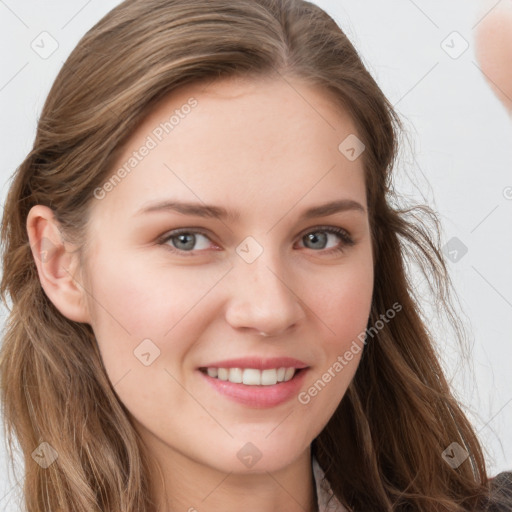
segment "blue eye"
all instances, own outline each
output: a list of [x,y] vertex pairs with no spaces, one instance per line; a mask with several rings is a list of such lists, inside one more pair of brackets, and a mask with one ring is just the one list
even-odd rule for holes
[[[196,245],[199,237],[204,237],[202,238],[208,239],[206,235],[203,234],[196,231],[190,231],[180,230],[170,235],[163,242],[171,241],[173,247],[179,251],[189,252],[192,250],[200,250],[202,247],[197,248]],[[208,248],[208,242],[203,249]]]
[[[301,236],[301,241],[306,244],[312,244],[305,248],[313,249],[315,252],[332,253],[342,252],[348,247],[354,245],[354,241],[346,230],[332,226],[322,226],[308,230],[305,234]],[[174,253],[185,256],[194,256],[194,252],[208,249],[211,244],[209,237],[204,233],[196,229],[188,228],[182,228],[168,233],[162,237],[158,243]],[[328,248],[329,235],[335,235],[342,242]],[[201,243],[201,238],[207,241]],[[196,247],[198,243],[200,247]]]
[[[325,249],[331,249],[326,252],[328,253],[335,252],[341,252],[345,250],[346,246],[350,246],[354,245],[354,241],[350,236],[347,231],[341,228],[333,227],[319,227],[312,231],[308,231],[301,239],[305,243],[310,243],[317,246],[316,248]],[[343,241],[341,245],[339,244],[329,248],[325,247],[328,241],[328,235],[334,235]],[[318,247],[319,244],[322,247]]]

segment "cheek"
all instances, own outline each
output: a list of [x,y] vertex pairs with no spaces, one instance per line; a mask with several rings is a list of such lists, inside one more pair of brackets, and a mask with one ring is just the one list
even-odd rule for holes
[[310,433],[313,437],[318,435],[320,427],[327,423],[342,399],[356,372],[364,349],[364,334],[366,330],[371,307],[373,287],[373,267],[371,256],[353,260],[329,279],[321,281],[322,292],[315,294],[316,306],[315,310],[320,318],[319,322],[329,328],[324,330],[326,334],[318,340],[321,347],[320,364],[313,369],[298,398],[299,403],[312,415],[318,419]]
[[107,374],[120,399],[139,421],[159,425],[167,419],[154,406],[168,401],[177,407],[187,407],[187,396],[181,393],[177,382],[184,382],[188,368],[183,364],[204,328],[203,321],[207,321],[204,312],[209,300],[204,300],[226,272],[220,268],[200,270],[189,267],[148,265],[147,259],[139,258],[133,254],[109,257],[110,252],[106,250],[104,254],[98,254],[94,261],[94,268],[102,270],[93,274],[88,285],[91,293],[90,304],[94,311],[93,328]]
[[344,393],[357,369],[364,347],[364,340],[372,304],[374,279],[372,258],[359,260],[352,270],[344,276],[342,288],[338,295],[337,304],[338,311],[335,322],[335,330],[337,334],[337,342],[330,346],[328,366],[327,367],[331,375],[345,372],[340,389]]
[[[90,306],[94,312],[92,325],[104,365],[113,385],[123,379],[123,387],[129,386],[127,381],[144,383],[167,367],[180,380],[184,371],[182,364],[195,339],[200,337],[203,304],[202,300],[225,273],[221,268],[202,272],[175,266],[175,268],[150,266],[132,255],[124,257],[111,258],[100,255],[95,259],[94,268],[102,271],[93,274],[90,283]],[[144,394],[144,387],[130,391]],[[164,372],[161,380],[169,381],[169,376]],[[151,364],[144,367],[144,359]]]
[[122,338],[131,337],[134,341],[139,338],[153,338],[163,341],[188,315],[193,314],[203,298],[225,274],[225,270],[218,268],[201,271],[183,266],[148,265],[148,259],[138,258],[128,254],[120,258],[97,257],[95,267],[101,270],[101,274],[95,274],[91,284],[92,306],[97,315],[96,326],[99,330],[106,329],[115,329],[122,333]]
[[320,280],[315,280],[318,284],[318,290],[313,301],[317,304],[314,309],[319,318],[329,329],[330,336],[326,336],[326,350],[330,351],[334,350],[340,351],[363,331],[364,332],[366,328],[371,307],[374,281],[372,260],[370,252],[365,250],[360,257],[356,258],[337,268],[336,272],[332,272]]

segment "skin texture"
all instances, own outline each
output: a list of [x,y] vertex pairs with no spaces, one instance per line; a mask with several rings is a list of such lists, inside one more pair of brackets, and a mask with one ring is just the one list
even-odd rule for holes
[[486,1],[482,3],[481,8],[483,18],[476,27],[475,39],[476,47],[476,55],[486,79],[493,91],[506,108],[508,112],[512,117],[512,0],[503,0],[498,4],[494,1]]
[[[40,205],[33,207],[26,222],[32,248],[37,252],[42,238],[49,238],[54,247],[51,259],[35,258],[42,286],[57,308],[70,319],[92,325],[110,381],[163,474],[154,473],[155,494],[162,510],[232,511],[236,510],[295,511],[316,510],[309,443],[320,433],[339,403],[355,373],[362,351],[358,352],[307,405],[296,398],[271,408],[256,408],[233,402],[210,387],[197,369],[213,361],[236,357],[296,357],[310,366],[301,390],[306,390],[347,351],[367,325],[373,288],[373,262],[362,158],[350,161],[337,148],[348,135],[357,133],[349,116],[335,106],[326,92],[292,78],[234,79],[183,87],[162,100],[128,140],[112,172],[124,164],[162,122],[193,97],[198,103],[104,199],[93,199],[84,267],[80,267],[74,247],[62,242],[51,210]],[[167,211],[137,215],[138,210],[152,201],[174,199],[220,205],[240,212],[239,220],[204,218]],[[364,211],[353,210],[301,221],[298,216],[309,207],[340,199],[351,199],[363,205]],[[197,233],[193,254],[170,252],[183,247],[176,238],[159,244],[159,238],[181,227]],[[253,237],[264,251],[250,265],[235,250],[247,236]],[[143,339],[151,339],[161,354],[147,367],[133,354]],[[236,454],[249,441],[261,452],[261,458],[251,469],[242,464]],[[355,242],[349,246],[337,235],[324,232],[318,226],[343,227]],[[312,244],[304,235],[319,232],[328,238]],[[272,336],[261,337],[260,330]]]

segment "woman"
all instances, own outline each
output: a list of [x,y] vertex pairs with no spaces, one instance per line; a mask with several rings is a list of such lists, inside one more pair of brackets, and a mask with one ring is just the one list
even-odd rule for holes
[[17,437],[24,453],[26,510],[127,511],[254,511],[406,511],[507,510],[510,484],[490,485],[480,444],[443,376],[406,270],[406,251],[411,249],[449,312],[449,281],[436,238],[437,218],[426,206],[407,211],[395,207],[391,176],[400,127],[399,119],[339,27],[317,6],[298,0],[185,1],[127,0],[86,33],[61,70],[44,106],[33,150],[18,169],[7,200],[2,228],[4,267],[2,294],[11,296],[12,306],[1,353],[2,395],[8,432]]

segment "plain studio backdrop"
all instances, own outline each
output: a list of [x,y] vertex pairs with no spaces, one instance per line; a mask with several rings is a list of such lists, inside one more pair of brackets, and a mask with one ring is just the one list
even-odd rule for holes
[[[512,468],[512,257],[512,120],[488,87],[475,56],[474,35],[479,22],[498,0],[486,5],[484,0],[396,0],[384,2],[377,0],[316,0],[342,28],[360,53],[366,65],[404,121],[411,144],[404,148],[399,169],[399,189],[410,198],[428,202],[438,213],[442,222],[444,247],[462,310],[464,323],[470,337],[471,358],[468,365],[461,358],[456,344],[440,323],[432,322],[447,375],[486,448],[490,475]],[[120,1],[116,0],[48,0],[43,3],[35,0],[0,0],[0,38],[1,44],[0,89],[1,120],[0,131],[1,176],[3,205],[10,177],[32,146],[37,120],[52,83],[63,63],[84,33]],[[20,489],[7,465],[4,437],[0,430],[0,510],[14,510]],[[0,323],[4,325],[5,311],[2,307]]]

